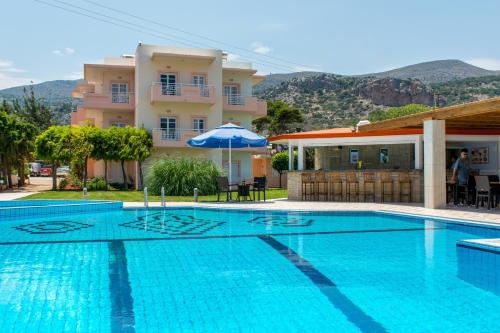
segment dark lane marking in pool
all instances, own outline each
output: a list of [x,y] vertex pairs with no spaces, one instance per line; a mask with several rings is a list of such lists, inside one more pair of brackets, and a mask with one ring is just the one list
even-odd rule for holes
[[333,281],[318,270],[309,262],[293,250],[270,236],[259,236],[259,238],[286,258],[298,269],[311,280],[328,299],[328,300],[346,316],[348,320],[354,324],[363,332],[367,332],[371,333],[378,332],[388,332],[382,325],[376,321],[355,304],[345,295],[339,290]]
[[368,233],[391,232],[400,232],[432,230],[446,230],[446,228],[435,227],[437,228],[418,228],[396,229],[378,229],[368,230],[334,231],[303,232],[278,233],[272,234],[251,234],[229,235],[216,235],[196,236],[174,237],[132,238],[108,239],[73,240],[62,240],[40,241],[27,241],[5,242],[0,242],[0,245],[15,245],[38,244],[48,244],[71,243],[88,243],[107,242],[120,241],[124,242],[129,241],[154,241],[163,240],[167,241],[174,240],[212,239],[237,238],[268,236],[298,236],[302,235],[306,236],[311,235],[347,234],[356,233]]
[[112,241],[108,243],[109,277],[109,287],[111,307],[111,332],[117,332],[135,333],[135,320],[133,306],[133,301],[128,273],[126,253],[125,246],[123,241]]

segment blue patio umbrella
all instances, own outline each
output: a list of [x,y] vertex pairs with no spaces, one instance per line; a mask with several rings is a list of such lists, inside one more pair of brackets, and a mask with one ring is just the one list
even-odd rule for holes
[[188,144],[193,147],[208,148],[229,148],[229,183],[233,182],[232,181],[231,149],[235,148],[260,147],[267,146],[268,142],[267,139],[242,127],[234,124],[228,123],[193,138],[187,141]]

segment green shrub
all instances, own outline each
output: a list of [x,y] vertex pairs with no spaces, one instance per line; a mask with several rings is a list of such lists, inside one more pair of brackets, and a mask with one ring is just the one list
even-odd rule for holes
[[64,190],[69,184],[68,180],[66,178],[62,178],[61,180],[60,178],[59,184],[59,188],[60,190]]
[[106,181],[102,178],[93,178],[87,182],[87,189],[90,191],[96,191],[103,190],[107,190],[107,186]]
[[151,168],[146,178],[146,183],[151,194],[158,195],[161,193],[161,187],[164,186],[166,195],[171,195],[184,196],[193,195],[193,189],[198,188],[200,195],[208,195],[216,193],[217,189],[217,178],[222,175],[222,171],[211,160],[204,160],[180,158],[174,159],[165,159],[155,162]]

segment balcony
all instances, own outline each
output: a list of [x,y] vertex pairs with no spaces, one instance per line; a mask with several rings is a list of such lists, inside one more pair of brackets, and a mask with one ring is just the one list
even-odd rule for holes
[[267,115],[267,102],[259,99],[254,96],[244,96],[236,94],[229,95],[223,96],[223,109],[226,111],[235,111],[251,113],[255,117],[261,117]]
[[135,110],[135,94],[132,92],[125,92],[123,93],[83,93],[83,104],[84,108],[93,109],[125,110]]
[[215,87],[207,85],[185,84],[169,84],[157,82],[152,84],[151,89],[151,103],[153,104],[157,102],[180,102],[204,104],[215,104]]
[[191,147],[185,142],[188,140],[199,135],[204,132],[203,130],[191,129],[177,129],[173,130],[169,129],[158,129],[153,129],[153,143],[154,147],[176,148],[183,147]]

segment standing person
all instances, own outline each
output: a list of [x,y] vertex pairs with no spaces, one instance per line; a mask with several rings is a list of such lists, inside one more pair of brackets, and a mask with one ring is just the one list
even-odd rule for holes
[[455,183],[454,200],[455,205],[458,204],[458,191],[459,187],[465,187],[467,192],[467,185],[469,177],[470,169],[470,164],[468,156],[468,150],[465,148],[461,150],[460,159],[457,159],[452,169],[453,173],[451,180],[452,183]]

